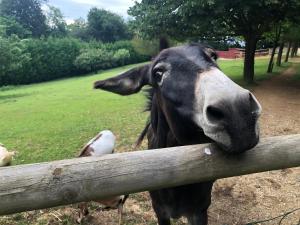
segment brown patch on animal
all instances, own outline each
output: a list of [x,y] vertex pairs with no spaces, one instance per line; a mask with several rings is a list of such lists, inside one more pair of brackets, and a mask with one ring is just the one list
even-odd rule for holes
[[94,151],[94,150],[91,146],[90,148],[91,143],[92,143],[98,140],[102,135],[103,134],[98,134],[93,140],[90,144],[90,142],[83,147],[79,155],[79,157],[84,157],[91,156]]
[[92,147],[88,146],[81,152],[82,153],[78,156],[81,157],[86,157],[91,156],[94,151],[94,149]]

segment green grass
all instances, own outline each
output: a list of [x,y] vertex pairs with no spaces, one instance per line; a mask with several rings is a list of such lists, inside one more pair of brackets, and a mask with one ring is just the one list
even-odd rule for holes
[[[99,74],[61,80],[56,81],[30,85],[13,87],[5,87],[0,89],[0,142],[4,143],[10,150],[17,150],[18,153],[14,164],[18,164],[38,162],[70,158],[76,156],[81,147],[100,130],[106,129],[110,129],[117,134],[118,151],[130,150],[138,135],[145,123],[147,117],[147,113],[142,113],[145,99],[142,94],[135,95],[124,97],[102,91],[92,89],[93,82],[97,80],[113,76],[134,66],[134,65],[123,67],[105,71]],[[234,60],[232,61],[220,61],[220,66],[230,77],[238,82],[242,81],[242,72],[243,64],[242,60]],[[260,59],[256,61],[256,78],[259,80],[266,79],[269,75],[265,75],[268,59]],[[286,64],[279,70],[283,69],[288,65]],[[277,74],[279,69],[275,69]]]
[[[242,73],[243,75],[243,65],[244,61],[242,59],[238,59],[236,60],[223,60],[219,61],[219,64],[222,70],[236,82],[240,83],[240,84],[244,85],[243,78]],[[274,66],[273,73],[271,74],[266,73],[269,61],[269,59],[267,58],[260,58],[255,60],[255,81],[259,82],[260,81],[270,78],[272,76],[277,75],[285,69],[292,65],[290,64],[292,63],[283,63],[281,67],[278,67]]]
[[0,142],[4,143],[9,149],[14,149],[18,151],[15,163],[29,163],[69,158],[76,156],[81,147],[100,130],[107,129],[111,129],[117,134],[119,146],[130,148],[131,144],[134,143],[136,135],[142,128],[146,117],[146,113],[140,113],[143,109],[143,95],[135,95],[123,97],[106,92],[93,90],[92,85],[94,81],[115,75],[133,66],[128,66],[120,68],[106,71],[98,75],[67,79],[57,81],[11,88],[0,91]]

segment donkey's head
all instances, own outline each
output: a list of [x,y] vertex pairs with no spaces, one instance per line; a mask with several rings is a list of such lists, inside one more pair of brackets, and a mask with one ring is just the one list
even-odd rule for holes
[[230,152],[240,152],[245,151],[255,146],[259,139],[258,118],[261,112],[261,107],[253,94],[239,86],[229,79],[218,67],[215,61],[217,57],[215,52],[211,48],[196,44],[170,48],[162,51],[150,64],[134,69],[128,71],[118,76],[105,80],[95,82],[95,87],[123,95],[128,95],[139,92],[144,85],[148,85],[152,86],[157,104],[164,116],[172,133],[180,144],[184,144],[201,143],[200,138],[204,135],[216,143],[224,150]]

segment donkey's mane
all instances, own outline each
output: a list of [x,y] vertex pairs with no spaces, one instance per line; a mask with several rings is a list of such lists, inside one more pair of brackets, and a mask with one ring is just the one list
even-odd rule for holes
[[[151,124],[151,120],[150,115],[147,120],[146,124],[143,130],[139,136],[135,144],[134,149],[139,148],[142,143],[142,142],[147,134]],[[144,90],[145,95],[147,99],[146,106],[144,110],[144,112],[151,111],[152,106],[153,102],[154,90],[153,88],[148,88]],[[170,46],[167,38],[165,37],[161,37],[160,39],[159,46],[160,52],[165,49],[169,48]]]
[[[145,108],[143,112],[147,112],[151,111],[152,106],[153,102],[154,89],[152,88],[148,88],[144,90],[143,91],[147,99]],[[145,126],[138,138],[135,144],[135,149],[139,147],[142,143],[147,134],[151,124],[150,115],[148,118]]]

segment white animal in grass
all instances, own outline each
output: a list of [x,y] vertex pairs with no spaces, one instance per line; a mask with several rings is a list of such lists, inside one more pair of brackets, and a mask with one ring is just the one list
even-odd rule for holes
[[16,152],[12,151],[14,152],[8,152],[8,151],[1,142],[0,145],[0,167],[7,166],[9,166],[10,165],[13,158],[14,155],[15,157]]
[[[107,154],[112,154],[114,151],[116,138],[114,134],[110,131],[109,130],[105,130],[100,132],[97,136],[90,140],[83,148],[79,156],[80,157],[101,156]],[[119,224],[121,224],[122,218],[123,206],[128,196],[128,195],[124,196],[116,196],[105,199],[95,201],[103,205],[104,205],[105,209],[118,209],[119,217]],[[81,223],[82,219],[89,214],[87,203],[80,203],[79,206],[80,210],[78,219],[77,220],[78,223]]]
[[114,151],[116,138],[114,134],[110,131],[109,130],[106,130],[102,131],[95,137],[88,142],[83,148],[80,153],[79,157],[94,156],[101,156],[107,154],[112,154]]

